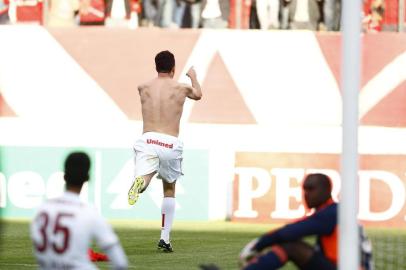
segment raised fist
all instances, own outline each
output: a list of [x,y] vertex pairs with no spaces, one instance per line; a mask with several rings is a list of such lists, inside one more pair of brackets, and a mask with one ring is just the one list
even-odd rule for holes
[[193,67],[193,65],[188,71],[186,74],[189,78],[196,78],[196,73]]

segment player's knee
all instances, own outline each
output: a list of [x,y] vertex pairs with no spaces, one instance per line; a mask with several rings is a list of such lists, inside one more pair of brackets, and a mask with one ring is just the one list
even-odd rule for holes
[[175,190],[173,189],[166,189],[168,190],[164,190],[164,197],[175,197]]
[[314,249],[309,245],[307,243],[301,242],[287,242],[289,243],[284,243],[280,245],[282,249],[286,252],[287,257],[297,265],[303,265],[312,257],[314,253]]
[[175,182],[171,183],[169,183],[163,180],[163,187],[164,193],[171,194],[175,194]]

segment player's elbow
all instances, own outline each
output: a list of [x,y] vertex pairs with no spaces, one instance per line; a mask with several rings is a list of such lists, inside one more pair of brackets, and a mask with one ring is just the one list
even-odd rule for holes
[[196,101],[201,99],[202,98],[202,94],[200,93],[201,94],[197,93],[192,93],[187,96],[189,99],[196,100]]
[[202,98],[202,94],[201,93],[196,95],[195,96],[195,100],[200,100]]

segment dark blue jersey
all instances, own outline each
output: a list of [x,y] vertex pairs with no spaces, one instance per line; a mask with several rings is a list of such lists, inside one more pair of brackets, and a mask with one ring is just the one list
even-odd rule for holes
[[[325,205],[319,208],[316,212],[311,215],[293,223],[288,224],[281,228],[264,235],[260,239],[253,249],[260,251],[267,247],[277,244],[288,242],[297,241],[307,236],[317,236],[317,247],[325,257],[333,263],[337,265],[338,253],[338,204],[330,200]],[[371,248],[364,248],[369,246],[371,246],[368,239],[365,235],[361,226],[360,229],[360,238],[361,264],[364,270],[369,270],[373,269]]]
[[255,249],[259,251],[267,247],[280,243],[296,241],[307,236],[317,236],[317,242],[320,247],[321,252],[330,260],[335,263],[337,262],[337,204],[331,201],[325,206],[316,211],[315,213],[310,216],[296,222],[288,224],[283,227],[261,237],[258,243],[256,244]]

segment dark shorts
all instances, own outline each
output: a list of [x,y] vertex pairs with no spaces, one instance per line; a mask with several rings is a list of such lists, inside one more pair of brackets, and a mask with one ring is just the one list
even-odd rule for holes
[[337,266],[329,260],[320,252],[315,252],[314,254],[306,265],[299,269],[304,270],[336,270],[337,268]]

